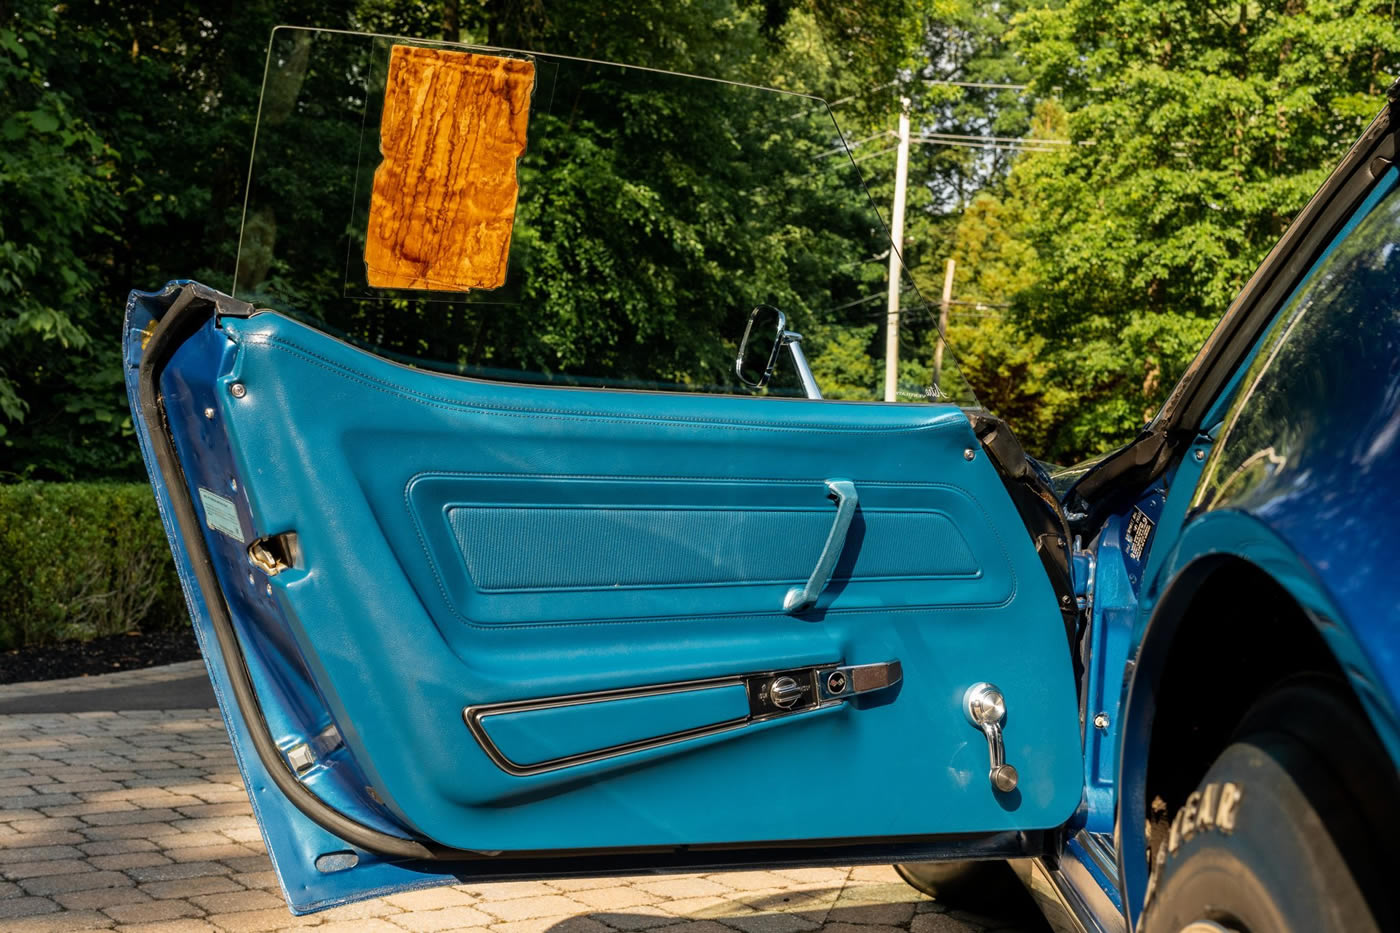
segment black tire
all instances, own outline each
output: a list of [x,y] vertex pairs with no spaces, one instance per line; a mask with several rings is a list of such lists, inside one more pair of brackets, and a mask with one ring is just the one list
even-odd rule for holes
[[1002,860],[976,860],[951,862],[896,864],[895,869],[910,886],[934,899],[944,908],[962,911],[979,916],[991,928],[1012,927],[1025,930],[1045,930],[1042,916],[1008,861]]
[[1174,818],[1167,842],[1159,847],[1140,929],[1148,933],[1177,933],[1202,920],[1239,933],[1362,933],[1397,929],[1391,889],[1394,883],[1395,767],[1356,712],[1332,691],[1311,683],[1288,686],[1270,695],[1253,710]]
[[961,861],[910,863],[894,865],[895,870],[907,884],[919,891],[945,904],[952,904],[980,891],[991,879],[997,879],[1006,871],[1004,862],[968,860]]

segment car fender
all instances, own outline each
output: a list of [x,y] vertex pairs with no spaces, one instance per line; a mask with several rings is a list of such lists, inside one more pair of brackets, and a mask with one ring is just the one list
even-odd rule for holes
[[1266,523],[1246,512],[1228,508],[1205,513],[1188,522],[1156,574],[1145,587],[1124,676],[1120,710],[1118,813],[1115,822],[1121,893],[1132,924],[1141,913],[1148,877],[1145,857],[1124,858],[1125,853],[1144,853],[1147,848],[1146,824],[1147,818],[1146,782],[1154,723],[1169,649],[1195,595],[1205,580],[1240,560],[1264,573],[1287,593],[1311,621],[1346,677],[1391,758],[1400,763],[1400,724],[1394,700],[1383,687],[1363,630],[1358,631],[1323,585],[1318,573]]

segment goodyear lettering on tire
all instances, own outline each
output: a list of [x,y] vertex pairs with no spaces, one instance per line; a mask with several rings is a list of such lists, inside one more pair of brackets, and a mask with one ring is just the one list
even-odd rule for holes
[[1241,786],[1234,782],[1212,782],[1191,793],[1172,819],[1167,840],[1158,850],[1144,899],[1144,907],[1150,903],[1163,867],[1169,855],[1174,855],[1182,843],[1191,839],[1198,833],[1213,830],[1228,835],[1234,831],[1243,794]]

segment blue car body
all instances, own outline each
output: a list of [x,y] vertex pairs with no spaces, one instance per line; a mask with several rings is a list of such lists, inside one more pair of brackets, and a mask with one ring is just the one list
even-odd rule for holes
[[[1090,467],[1062,497],[1062,530],[1034,539],[1018,488],[1045,488],[994,420],[947,404],[913,407],[527,386],[448,376],[395,364],[293,320],[185,281],[130,296],[124,331],[127,383],[141,444],[224,719],[288,904],[298,913],[394,891],[456,881],[745,866],[1029,857],[1020,870],[1046,908],[1080,929],[1131,930],[1149,894],[1146,832],[1152,793],[1205,769],[1169,702],[1202,670],[1228,670],[1238,657],[1196,667],[1172,646],[1228,644],[1227,625],[1202,633],[1200,593],[1265,584],[1287,595],[1355,693],[1381,743],[1400,762],[1399,578],[1389,567],[1400,540],[1400,199],[1389,118],[1383,113],[1262,267],[1156,419],[1132,445]],[[826,483],[845,479],[861,494],[852,532],[815,607],[793,614],[782,601],[818,559],[834,514]],[[1004,757],[1020,774],[1009,793],[987,783],[989,743],[966,718],[965,690],[980,680],[997,684],[1005,696]],[[814,691],[789,710],[761,706],[778,680],[787,675]],[[882,670],[878,686],[830,688],[836,669]]]

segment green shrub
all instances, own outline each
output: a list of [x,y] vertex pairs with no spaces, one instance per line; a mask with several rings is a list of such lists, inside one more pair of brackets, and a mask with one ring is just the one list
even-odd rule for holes
[[187,624],[187,616],[170,552],[151,488],[145,483],[28,483],[0,486],[0,650],[65,640],[83,640],[138,628],[156,628]]

